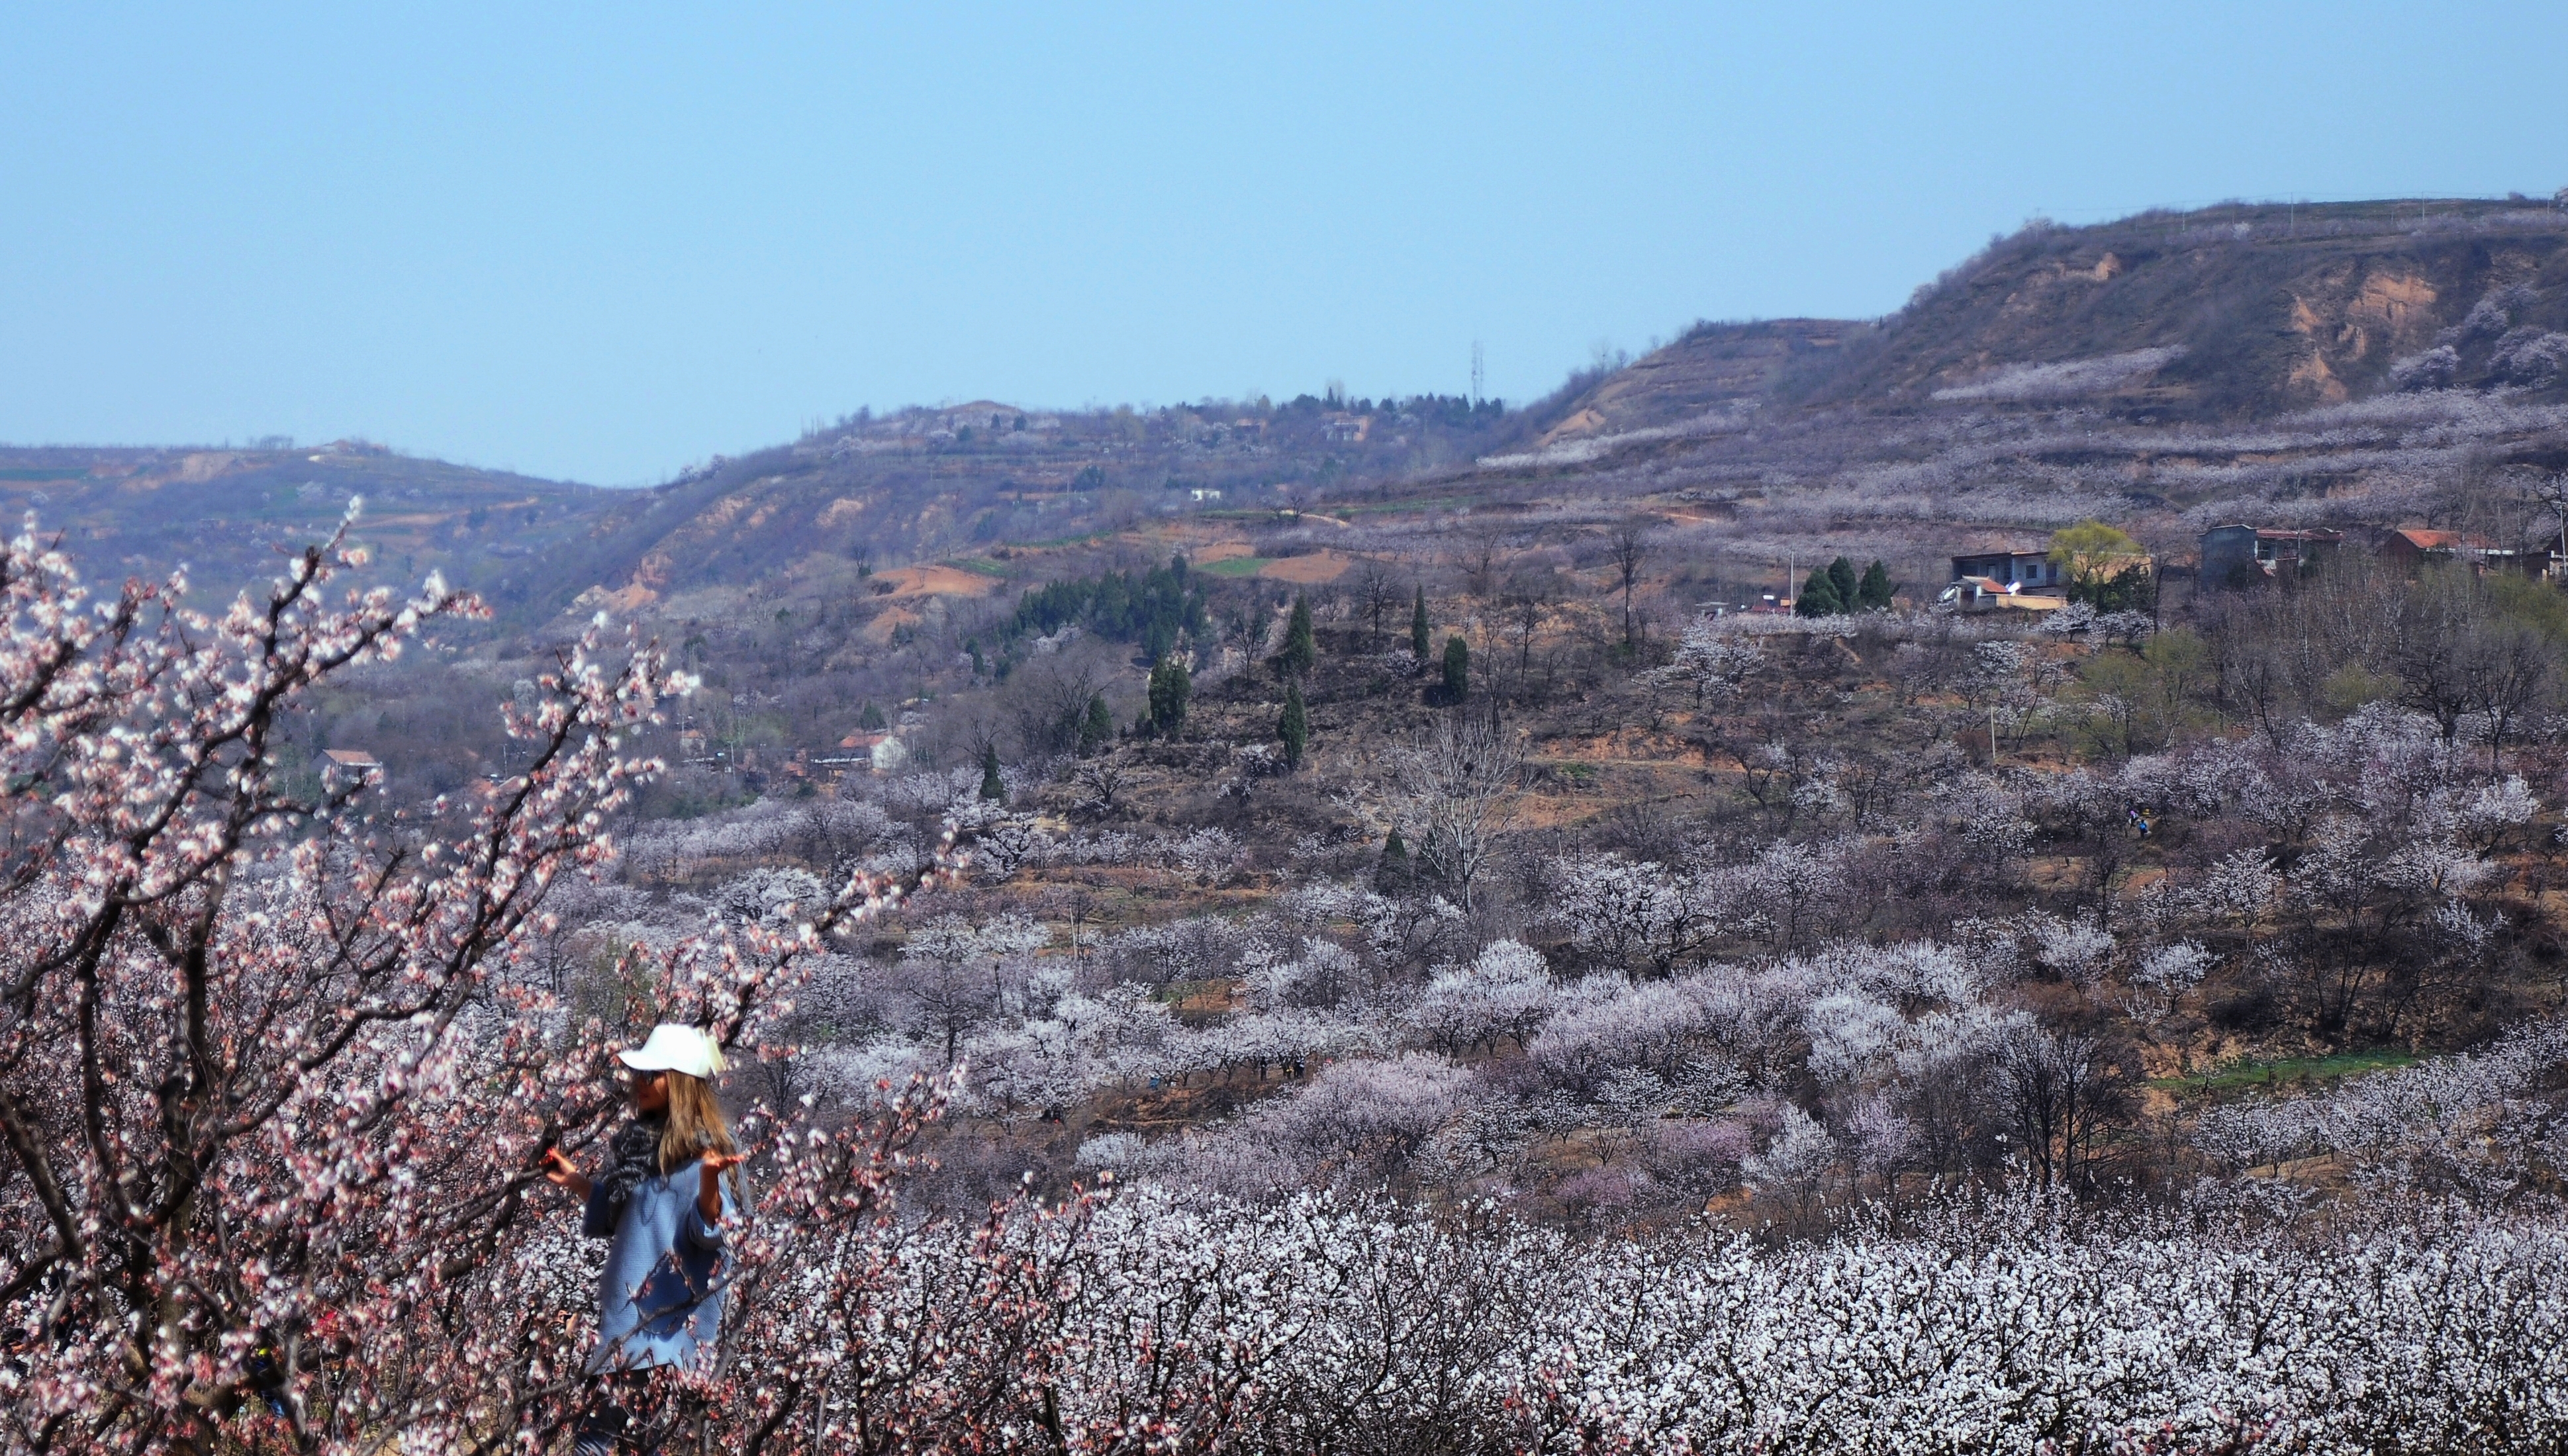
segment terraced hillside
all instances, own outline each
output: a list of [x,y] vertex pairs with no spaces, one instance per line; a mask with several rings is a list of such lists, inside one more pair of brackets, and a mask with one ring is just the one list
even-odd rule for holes
[[2027,226],[1930,283],[1891,318],[1701,324],[1668,347],[1519,410],[1444,398],[1216,402],[1146,411],[1048,412],[989,402],[853,418],[767,450],[712,462],[654,490],[602,491],[371,450],[0,450],[0,500],[70,531],[94,564],[143,571],[189,559],[208,585],[253,577],[278,545],[319,529],[350,493],[366,493],[383,570],[416,575],[435,565],[491,597],[511,630],[572,621],[598,606],[684,621],[825,597],[868,621],[914,597],[853,586],[865,568],[944,563],[995,585],[1180,548],[1262,563],[1329,551],[1343,559],[1444,553],[1450,530],[1586,552],[1611,520],[1642,511],[1677,531],[1707,594],[1779,578],[1791,560],[1842,553],[1881,557],[1920,581],[1946,552],[2024,538],[2091,514],[2179,554],[2203,523],[2248,515],[2303,525],[2416,520],[2505,535],[2539,524],[2513,473],[2568,462],[2568,213],[2524,203],[2400,201],[2146,214],[2094,227]]

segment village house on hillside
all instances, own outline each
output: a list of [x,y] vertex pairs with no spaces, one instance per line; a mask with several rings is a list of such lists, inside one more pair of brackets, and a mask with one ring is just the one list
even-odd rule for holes
[[2400,527],[2384,533],[2376,549],[2381,556],[2409,569],[2429,563],[2461,561],[2483,571],[2516,571],[2541,579],[2554,579],[2560,574],[2561,560],[2557,550],[2545,547],[2529,551],[2495,544],[2483,538],[2452,530],[2420,527]]
[[360,777],[379,782],[385,774],[384,766],[372,753],[359,749],[326,749],[316,755],[315,768],[326,774],[334,772],[343,776]]
[[[2349,534],[2344,530],[2287,528],[2237,523],[2208,529],[2200,537],[2200,580],[2211,585],[2242,585],[2260,578],[2287,580],[2306,574],[2343,548]],[[2371,545],[2375,555],[2408,571],[2434,563],[2463,562],[2480,571],[2520,572],[2538,579],[2555,579],[2562,574],[2563,558],[2558,551],[2545,547],[2527,550],[2503,545],[2461,531],[2420,526],[2404,526],[2379,530]]]
[[2062,564],[2053,560],[2047,548],[1953,555],[1951,580],[1956,585],[1978,579],[1994,583],[1999,591],[2019,594],[2037,592],[2066,598],[2066,588]]
[[839,747],[847,752],[822,761],[826,763],[861,767],[872,773],[897,772],[907,759],[907,749],[897,736],[888,731],[859,731],[848,734],[840,740]]
[[2270,578],[2296,576],[2315,568],[2319,561],[2341,548],[2346,533],[2334,530],[2277,528],[2238,523],[2211,528],[2200,536],[2199,580],[2215,585],[2244,581],[2251,573]]
[[2065,591],[2054,588],[2027,591],[2021,584],[2004,581],[1989,575],[1976,573],[1961,576],[1942,590],[1937,599],[1937,607],[1968,613],[2003,610],[2050,612],[2068,604]]
[[2047,547],[1963,553],[1951,557],[1952,577],[1935,601],[1938,608],[1968,613],[2007,609],[2048,613],[2067,604],[2073,582],[2122,579],[2134,571],[2144,579],[2153,572],[2153,559],[2142,553],[2113,553],[2099,557],[2079,552],[2064,559]]
[[2024,592],[2039,591],[2067,595],[2069,582],[2084,575],[2089,579],[2108,577],[2127,571],[2151,572],[2154,562],[2145,552],[2070,553],[2066,560],[2047,547],[1958,554],[1951,557],[1953,581],[1980,576]]

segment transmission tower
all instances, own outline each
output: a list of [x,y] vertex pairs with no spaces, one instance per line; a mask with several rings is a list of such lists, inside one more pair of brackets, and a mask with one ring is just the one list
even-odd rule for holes
[[1470,386],[1471,402],[1475,407],[1484,399],[1484,372],[1483,351],[1481,343],[1475,339],[1471,347]]

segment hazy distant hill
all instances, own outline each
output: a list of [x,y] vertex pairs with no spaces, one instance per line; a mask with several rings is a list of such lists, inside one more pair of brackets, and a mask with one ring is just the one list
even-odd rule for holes
[[82,567],[95,578],[161,573],[182,562],[191,567],[198,596],[229,592],[272,573],[284,552],[328,534],[353,495],[366,500],[357,539],[373,547],[383,574],[413,582],[434,567],[512,610],[539,606],[553,597],[565,561],[585,556],[595,536],[599,507],[613,492],[396,454],[357,440],[317,446],[191,449],[0,447],[0,499],[13,527],[31,511],[45,532],[61,532]]
[[[1800,319],[1698,325],[1672,345],[1519,410],[1449,398],[1206,402],[1166,409],[1052,412],[990,402],[853,417],[786,444],[700,467],[654,490],[603,490],[404,457],[352,443],[294,449],[0,449],[0,505],[36,509],[102,575],[191,561],[203,586],[226,588],[265,572],[277,549],[327,528],[348,494],[363,493],[384,572],[412,581],[433,566],[488,595],[511,629],[602,604],[633,612],[721,613],[742,590],[808,593],[872,567],[953,560],[998,580],[1044,575],[1023,549],[1238,539],[1278,553],[1357,545],[1355,537],[1287,531],[1299,509],[1326,507],[1331,527],[1385,522],[1395,513],[1681,495],[1688,519],[1722,520],[1738,551],[1874,550],[1924,571],[1952,539],[2048,528],[2090,512],[2183,535],[2182,513],[2272,509],[2312,518],[2428,512],[2461,461],[2568,459],[2554,408],[2568,393],[2568,213],[2527,203],[2401,201],[2150,213],[2094,227],[2028,226],[1926,285],[1901,312],[1877,322]],[[2294,415],[2410,394],[2421,402],[2354,421]],[[2257,421],[2283,422],[2283,435],[2236,435]]]
[[1081,540],[1116,535],[1150,522],[1286,507],[1323,493],[1374,486],[1467,463],[1474,455],[1519,437],[1525,420],[1496,403],[1433,396],[1378,401],[1305,396],[1285,404],[1214,402],[1147,411],[1049,412],[988,403],[851,419],[795,442],[711,465],[667,487],[614,500],[601,519],[656,538],[634,556],[629,577],[600,584],[640,600],[701,587],[732,585],[806,559],[892,563],[985,551],[992,546]]
[[182,561],[194,566],[199,592],[228,591],[267,575],[284,549],[328,532],[352,494],[367,500],[358,538],[376,547],[382,574],[411,583],[433,568],[485,595],[506,625],[532,625],[570,608],[603,602],[634,611],[691,589],[741,587],[818,562],[894,564],[1011,543],[1108,537],[1147,521],[1274,506],[1338,485],[1385,481],[1459,463],[1516,436],[1524,420],[1496,403],[1425,396],[1396,402],[1305,397],[1289,402],[1084,412],[1029,411],[989,403],[851,419],[789,444],[701,466],[658,488],[613,491],[402,456],[356,441],[321,446],[202,449],[0,447],[0,507],[36,512],[45,530],[62,532],[93,576],[161,572]]
[[[2134,415],[2237,421],[2396,389],[2394,369],[2444,345],[2455,355],[2432,383],[2559,390],[2562,358],[2517,356],[2568,324],[2568,213],[2541,205],[2392,202],[2282,207],[2236,206],[2180,215],[2150,214],[2087,229],[2030,228],[2000,242],[1929,289],[1810,397],[1837,401],[1953,399],[1958,391],[1987,401],[2101,398]],[[2088,360],[2086,378],[2024,367]]]
[[1739,399],[1907,411],[1922,406],[2099,406],[2126,420],[2245,420],[2421,385],[2557,393],[2568,380],[2568,212],[2533,203],[2391,201],[2283,206],[2233,205],[2186,213],[2149,213],[2092,227],[2028,226],[1921,288],[1906,308],[1877,324],[1811,320],[1703,325],[1566,402],[1545,440],[1659,427]]

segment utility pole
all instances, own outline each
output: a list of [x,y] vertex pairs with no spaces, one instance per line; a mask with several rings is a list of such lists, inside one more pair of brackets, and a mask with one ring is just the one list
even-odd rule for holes
[[[2555,472],[2551,477],[2551,484],[2558,511],[2560,531],[2560,563],[2568,563],[2568,478]],[[2554,574],[2559,568],[2559,564],[2554,564]]]

